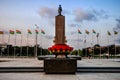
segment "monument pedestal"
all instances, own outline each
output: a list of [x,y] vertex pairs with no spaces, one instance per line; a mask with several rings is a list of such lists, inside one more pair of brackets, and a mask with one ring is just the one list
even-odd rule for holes
[[77,60],[73,58],[46,58],[44,61],[44,70],[46,74],[75,74],[77,67]]

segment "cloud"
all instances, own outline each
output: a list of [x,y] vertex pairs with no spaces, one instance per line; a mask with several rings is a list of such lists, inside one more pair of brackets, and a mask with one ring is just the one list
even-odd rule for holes
[[120,34],[120,18],[116,19],[115,18],[116,23],[116,27],[113,28],[113,30],[118,32],[118,36],[116,40],[116,42],[120,43],[120,36],[119,38]]
[[68,26],[73,27],[83,27],[79,24],[76,24],[72,23]]
[[96,20],[96,19],[95,15],[80,8],[74,10],[75,20],[76,22],[80,22],[86,20]]
[[98,11],[98,10],[93,9],[92,12],[97,18],[109,19],[108,18],[110,17],[105,10],[102,9]]
[[[43,17],[47,18],[52,19],[57,15],[58,15],[58,11],[57,8],[51,8],[47,7],[43,6],[45,7],[41,7],[38,12],[41,17]],[[62,11],[63,16],[65,14],[69,14],[69,12],[65,10]]]
[[76,42],[83,42],[83,40],[81,39],[71,39],[71,41]]
[[102,10],[99,11],[94,9],[88,11],[80,8],[76,8],[78,9],[75,9],[73,13],[75,16],[75,21],[77,22],[81,22],[85,20],[90,21],[90,20],[93,21],[97,21],[102,18],[104,19],[108,19],[109,17],[110,16],[106,14],[106,11]]
[[116,27],[113,28],[113,30],[116,30],[120,32],[120,18],[116,19],[115,18],[116,23]]
[[54,39],[54,37],[50,35],[49,35],[44,36],[48,39]]
[[71,30],[70,35],[73,35],[77,33],[76,31],[72,31]]
[[50,18],[50,19],[55,17],[57,14],[57,10],[53,8],[45,7],[41,7],[39,10],[39,15],[42,17]]
[[115,20],[117,21],[117,23],[116,27],[120,32],[120,18]]

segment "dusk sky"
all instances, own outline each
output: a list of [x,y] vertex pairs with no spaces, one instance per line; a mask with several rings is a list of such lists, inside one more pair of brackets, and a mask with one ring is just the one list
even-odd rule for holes
[[[101,46],[110,45],[116,43],[117,45],[120,44],[120,0],[0,0],[0,31],[6,31],[19,29],[22,33],[21,35],[19,34],[16,35],[16,39],[17,41],[16,45],[20,46],[21,36],[22,34],[22,41],[23,41],[22,45],[26,45],[27,31],[28,28],[32,31],[32,35],[29,35],[28,45],[34,45],[35,43],[35,31],[36,27],[35,25],[36,23],[39,27],[39,32],[42,28],[45,32],[44,36],[41,32],[38,36],[38,44],[40,44],[43,48],[47,48],[53,45],[54,36],[55,30],[55,16],[59,14],[57,12],[59,4],[61,4],[63,9],[62,13],[65,17],[66,36],[67,40],[67,44],[75,48],[75,49],[87,47],[97,44],[96,34],[92,34],[92,29],[94,29],[97,33],[101,34],[99,36],[99,43]],[[0,43],[8,43],[8,40],[9,34],[5,34],[4,36],[0,34]],[[14,45],[15,35],[11,35],[10,37],[10,41],[9,43]],[[85,34],[85,30],[88,30],[90,33],[89,35]],[[107,31],[111,31],[111,36],[108,36]],[[119,34],[114,36],[114,31],[117,31]],[[82,33],[83,34],[78,34],[78,30],[79,28]],[[84,41],[86,38],[86,45],[84,45]],[[3,39],[1,39],[4,38],[4,42]]]

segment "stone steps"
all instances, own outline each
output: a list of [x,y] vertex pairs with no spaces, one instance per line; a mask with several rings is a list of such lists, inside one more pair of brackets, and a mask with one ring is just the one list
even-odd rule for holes
[[93,73],[91,72],[96,73],[120,73],[120,67],[77,67],[77,72],[88,72]]
[[[120,67],[77,67],[77,71],[75,72],[80,73],[120,73]],[[21,71],[21,73],[24,72],[44,72],[44,68],[42,67],[0,67],[0,73],[16,73],[16,72],[20,73]]]
[[12,72],[14,73],[15,72],[43,72],[44,70],[44,68],[42,67],[0,67],[0,73],[5,72],[13,73]]

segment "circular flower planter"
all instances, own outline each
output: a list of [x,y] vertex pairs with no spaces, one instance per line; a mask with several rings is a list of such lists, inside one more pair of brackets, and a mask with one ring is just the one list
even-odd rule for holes
[[67,58],[67,56],[73,49],[73,48],[65,44],[56,44],[51,47],[47,49],[52,53],[56,55],[57,58],[57,55],[65,55]]

